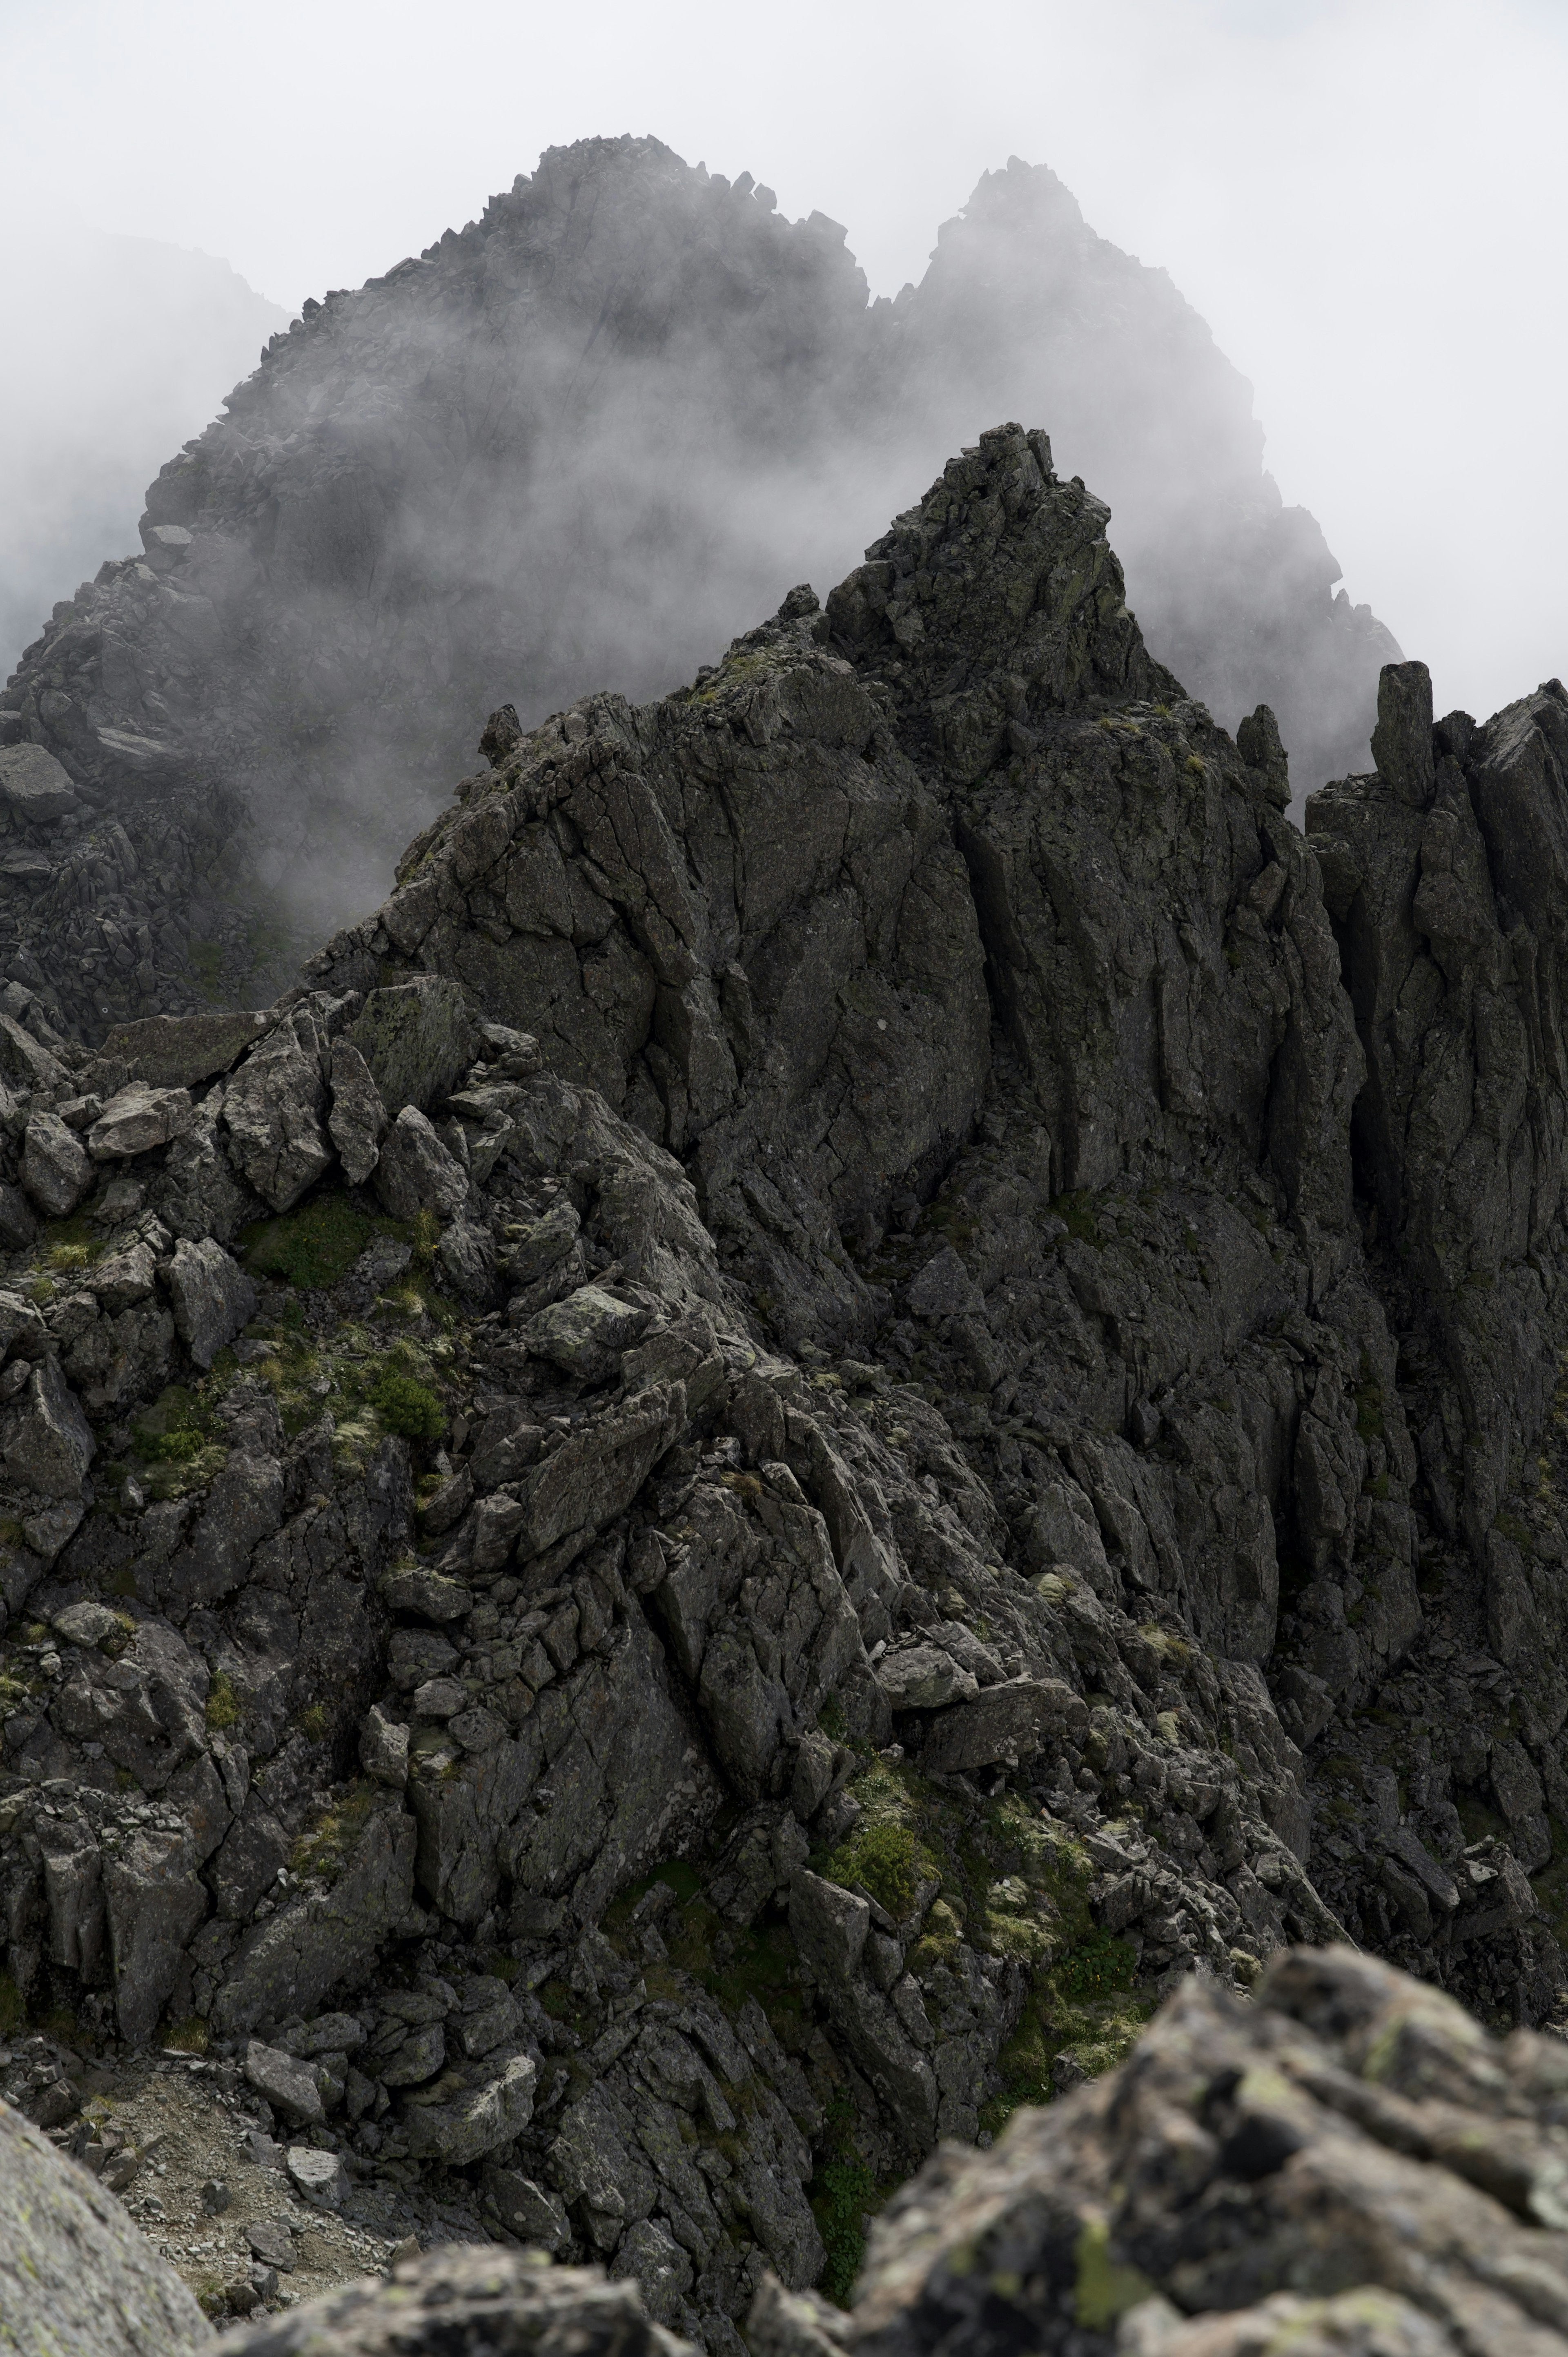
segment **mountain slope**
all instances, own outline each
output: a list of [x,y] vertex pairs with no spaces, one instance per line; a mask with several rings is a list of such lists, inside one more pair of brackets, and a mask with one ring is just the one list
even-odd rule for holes
[[[292,2183],[345,2212],[341,2236],[502,2233],[634,2276],[658,2320],[730,2357],[761,2276],[846,2289],[867,2209],[927,2154],[1116,2063],[1154,2003],[1197,1964],[1239,1989],[1288,1941],[1352,1934],[1504,2022],[1550,2023],[1563,2006],[1562,1492],[1561,925],[1568,697],[1555,682],[1485,725],[1433,717],[1420,665],[1384,672],[1373,774],[1319,800],[1321,857],[1287,820],[1288,770],[1266,707],[1229,737],[1144,647],[1096,499],[1055,471],[1047,437],[1005,425],[955,458],[822,606],[805,590],[669,698],[592,694],[532,732],[493,715],[490,764],[409,850],[392,899],[332,941],[272,1009],[136,1025],[54,1052],[0,1014],[5,1106],[0,1842],[13,2094],[128,2192],[186,2273],[255,2303],[244,2240]],[[139,2173],[148,2044],[208,2047],[157,2193]],[[228,2153],[236,2223],[204,2209],[200,2184]],[[135,2132],[89,2104],[89,2056]],[[1412,1055],[1398,1011],[1417,1004],[1434,1051]]]

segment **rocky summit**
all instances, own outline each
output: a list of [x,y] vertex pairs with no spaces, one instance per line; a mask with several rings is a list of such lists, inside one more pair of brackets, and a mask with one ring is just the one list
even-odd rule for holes
[[875,303],[833,221],[782,220],[770,190],[689,167],[656,140],[623,138],[553,150],[471,222],[362,287],[307,302],[209,427],[168,461],[149,489],[138,554],[114,557],[59,603],[0,699],[0,978],[60,1032],[99,1040],[117,1022],[229,1000],[264,1004],[326,933],[381,899],[404,842],[437,813],[483,713],[510,703],[528,726],[610,680],[639,697],[666,691],[801,577],[833,580],[896,505],[998,416],[1049,420],[1061,465],[1111,498],[1137,612],[1155,649],[1231,726],[1261,699],[1276,710],[1303,788],[1356,766],[1371,728],[1378,667],[1399,651],[1366,608],[1351,608],[1318,526],[1263,473],[1250,391],[1167,279],[1096,237],[1053,174],[1012,161],[945,227],[922,284]]
[[[1046,436],[1006,424],[962,451],[823,602],[807,587],[661,700],[592,692],[532,730],[500,707],[446,812],[410,845],[384,905],[333,937],[269,1008],[124,1020],[86,1042],[3,1009],[2,1401],[4,2091],[149,2234],[210,2314],[264,2311],[255,2349],[423,2346],[597,2346],[819,2357],[838,2349],[1267,2350],[1551,2349],[1562,2331],[1558,2032],[1568,2021],[1563,1179],[1568,693],[1555,681],[1487,721],[1434,716],[1420,663],[1384,667],[1369,770],[1317,794],[1299,833],[1277,719],[1262,705],[1230,737],[1144,646],[1096,496],[1057,471]],[[340,2286],[392,2263],[387,2302]]]

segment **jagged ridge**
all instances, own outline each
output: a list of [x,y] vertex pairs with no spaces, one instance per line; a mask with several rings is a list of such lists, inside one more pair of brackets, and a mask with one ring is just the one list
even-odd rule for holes
[[[1199,1961],[1234,1987],[1289,1940],[1351,1930],[1498,2015],[1549,2019],[1564,1988],[1548,1811],[1564,1711],[1524,1610],[1555,1610],[1556,1160],[1520,1161],[1559,1133],[1553,936],[1566,697],[1555,683],[1481,729],[1432,717],[1419,665],[1385,673],[1374,776],[1322,801],[1323,866],[1286,817],[1287,766],[1266,708],[1229,738],[1144,650],[1093,497],[1055,475],[1046,437],[1002,426],[961,456],[821,609],[809,591],[662,703],[595,694],[531,734],[497,713],[485,770],[408,856],[397,892],[268,1014],[146,1026],[57,1058],[0,1017],[14,1092],[7,1359],[6,1964],[18,1990],[130,2048],[194,2010],[258,2103],[360,2177],[363,2201],[432,2188],[461,2215],[634,2274],[660,2320],[729,2352],[767,2259],[792,2290],[848,2262],[836,2187],[861,2206],[926,2151],[1117,2060],[1152,2000]],[[1397,1021],[1412,973],[1444,1055],[1402,1065]],[[58,2068],[36,2047],[16,2067],[70,2136]],[[1486,1368],[1518,1370],[1509,1402],[1487,1404]]]

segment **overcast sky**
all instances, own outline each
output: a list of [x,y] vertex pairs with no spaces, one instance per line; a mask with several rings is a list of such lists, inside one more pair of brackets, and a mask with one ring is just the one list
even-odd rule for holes
[[[472,216],[546,146],[596,133],[651,132],[716,171],[751,170],[793,215],[819,208],[843,221],[876,292],[920,275],[939,221],[960,208],[981,172],[1014,153],[1056,168],[1101,233],[1171,274],[1252,383],[1283,495],[1318,514],[1350,588],[1434,668],[1439,709],[1464,703],[1481,714],[1568,666],[1568,468],[1562,420],[1568,310],[1568,0],[799,0],[788,10],[606,0],[590,8],[524,0],[269,0],[265,9],[216,8],[207,0],[0,0],[0,203],[10,252],[64,219],[205,250],[285,307],[380,271]],[[9,370],[52,328],[34,298],[24,319],[5,302]]]

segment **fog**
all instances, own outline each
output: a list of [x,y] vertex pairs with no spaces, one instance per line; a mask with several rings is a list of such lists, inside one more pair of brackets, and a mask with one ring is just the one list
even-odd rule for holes
[[[1091,11],[1057,0],[983,0],[968,8],[802,4],[780,22],[703,1],[652,12],[611,0],[591,12],[455,0],[436,17],[407,0],[275,0],[264,18],[168,0],[117,10],[105,0],[10,0],[4,16],[5,268],[65,209],[100,228],[223,255],[251,284],[285,306],[360,279],[468,218],[547,145],[618,129],[650,130],[717,171],[753,170],[794,214],[819,207],[844,222],[875,290],[890,292],[922,271],[932,229],[1011,151],[1055,167],[1103,234],[1170,272],[1255,389],[1281,492],[1317,514],[1351,588],[1434,667],[1439,702],[1484,711],[1568,662],[1558,550],[1568,524],[1568,484],[1557,417],[1565,339],[1568,37],[1558,0],[1107,0]],[[38,375],[40,345],[70,329],[70,291],[30,293],[5,374]]]
[[0,279],[7,351],[0,368],[0,670],[7,671],[57,600],[66,598],[110,556],[134,547],[146,483],[171,452],[205,425],[233,382],[255,365],[260,346],[288,317],[220,260],[148,239],[107,233],[68,216],[38,222],[27,239],[6,238]]

